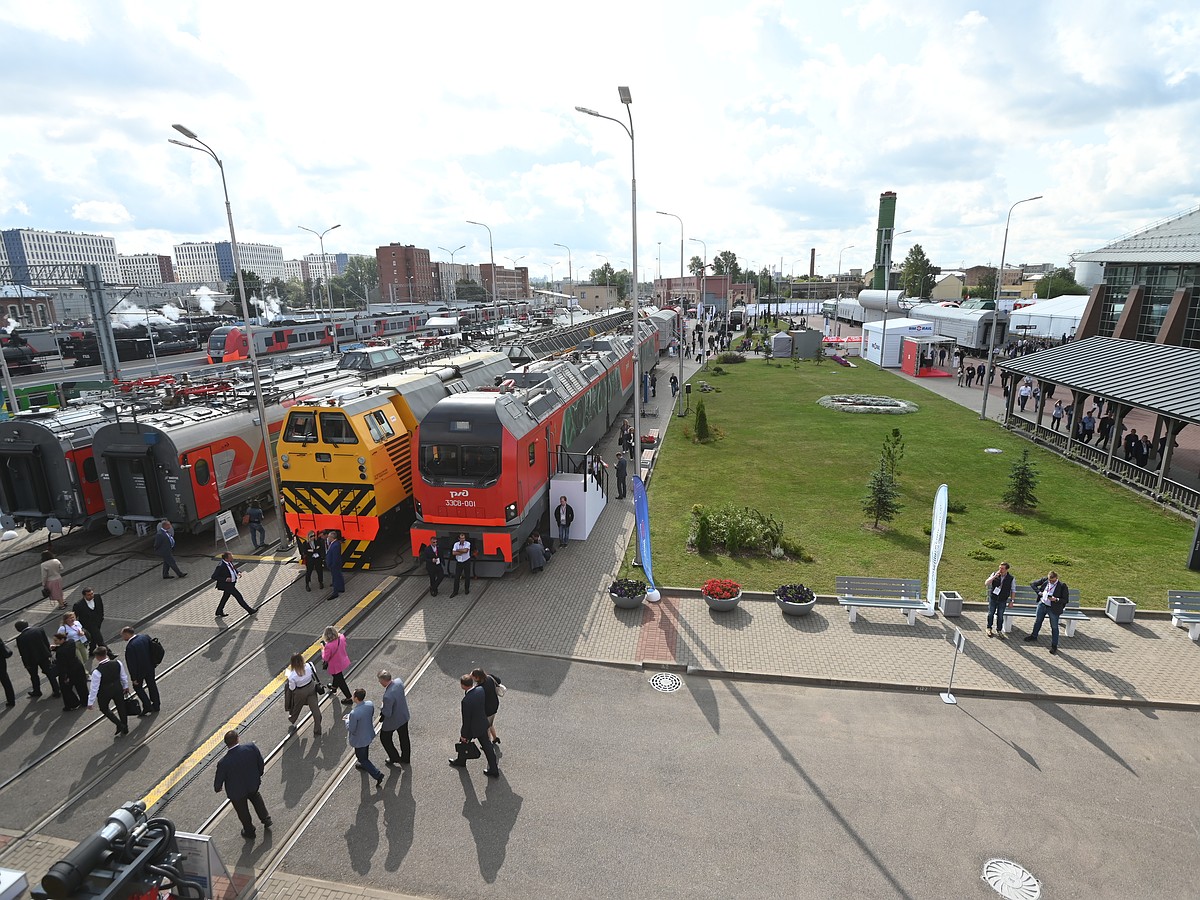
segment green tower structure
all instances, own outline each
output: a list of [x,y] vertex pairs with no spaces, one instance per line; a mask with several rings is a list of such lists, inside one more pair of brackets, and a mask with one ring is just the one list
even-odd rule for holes
[[890,243],[892,234],[894,231],[896,203],[897,196],[895,192],[887,191],[880,194],[877,234],[876,254],[871,288],[875,290],[885,290],[890,287],[887,282],[888,274],[885,269],[888,262],[887,258],[886,245]]

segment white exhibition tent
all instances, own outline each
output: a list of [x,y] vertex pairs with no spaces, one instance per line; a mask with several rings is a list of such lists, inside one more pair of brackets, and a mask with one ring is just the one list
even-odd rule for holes
[[884,320],[864,324],[861,354],[864,359],[882,367],[899,368],[901,364],[901,347],[904,337],[932,337],[935,333],[935,323],[908,318],[892,318],[886,321],[886,337],[884,334],[885,324]]
[[1040,301],[1012,312],[1009,318],[1009,330],[1010,338],[1014,336],[1062,338],[1063,333],[1073,337],[1089,300],[1089,295],[1064,295],[1056,298]]

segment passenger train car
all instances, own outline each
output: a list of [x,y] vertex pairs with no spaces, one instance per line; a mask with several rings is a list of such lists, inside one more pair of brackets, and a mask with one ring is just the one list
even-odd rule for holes
[[1009,313],[1000,309],[995,313],[996,335],[993,343],[992,336],[993,311],[976,306],[973,302],[960,308],[945,307],[935,303],[923,303],[915,305],[905,313],[908,317],[934,323],[936,333],[940,336],[954,339],[957,345],[977,356],[986,356],[989,346],[1002,346],[1006,338]]
[[369,381],[354,389],[290,408],[277,446],[286,523],[293,533],[305,534],[310,530],[338,529],[343,534],[343,558],[348,568],[369,568],[372,562],[372,544],[386,525],[411,509],[412,477],[412,434],[428,411],[445,397],[495,383],[512,368],[505,354],[473,352],[442,359],[431,365]]
[[[251,499],[266,500],[272,495],[266,454],[274,447],[265,448],[253,399],[244,392],[222,404],[185,406],[144,415],[123,417],[96,430],[92,449],[99,466],[100,487],[109,519],[109,531],[119,535],[131,528],[148,533],[155,522],[166,518],[183,531],[196,531],[211,525],[220,511],[232,510],[239,515]],[[301,368],[275,374],[264,386],[268,428],[273,444],[289,407],[320,393],[354,385],[357,380],[328,366],[316,372]]]
[[[413,484],[416,518],[409,537],[414,555],[435,535],[452,536],[464,532],[478,553],[476,574],[501,574],[513,565],[525,540],[547,514],[549,481],[556,472],[574,469],[571,456],[589,451],[622,413],[634,390],[632,343],[627,336],[609,336],[583,341],[572,355],[539,361],[510,372],[498,389],[454,395],[438,403],[421,422]],[[643,372],[649,372],[671,338],[648,320],[639,348]]]
[[105,510],[92,444],[95,432],[116,419],[116,404],[95,404],[61,410],[45,409],[19,414],[0,426],[0,506],[3,510],[3,525],[7,528],[21,525],[34,532],[53,517],[63,526],[83,526],[104,516]]

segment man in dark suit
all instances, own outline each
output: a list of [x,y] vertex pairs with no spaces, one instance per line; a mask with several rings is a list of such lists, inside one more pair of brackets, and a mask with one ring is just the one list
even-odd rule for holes
[[0,686],[2,686],[5,694],[6,707],[10,708],[15,706],[15,694],[13,686],[7,670],[7,659],[11,657],[12,653],[1,639],[0,641]]
[[252,804],[265,829],[271,829],[273,822],[260,793],[261,777],[265,768],[264,758],[253,741],[241,746],[237,731],[229,730],[224,735],[227,752],[218,763],[215,774],[214,791],[219,792],[223,789],[234,808],[242,825],[242,837],[252,840],[256,837],[256,832],[248,804]]
[[424,563],[429,582],[431,596],[437,596],[440,584],[446,576],[443,570],[436,536],[432,536],[428,545],[423,545],[420,551],[420,558]]
[[458,757],[448,761],[451,767],[466,768],[466,755],[465,748],[469,741],[477,739],[481,745],[489,766],[484,775],[495,778],[500,777],[495,749],[488,735],[488,721],[485,709],[486,698],[482,685],[477,685],[470,674],[464,674],[460,679],[460,685],[465,693],[461,703],[462,717]]
[[215,615],[222,618],[227,615],[224,611],[228,599],[232,596],[249,614],[254,614],[255,610],[247,604],[236,586],[239,575],[230,552],[222,554],[221,560],[215,568],[212,576],[218,590],[223,591]]
[[102,629],[104,618],[104,604],[101,596],[96,594],[91,588],[85,588],[82,592],[82,598],[73,605],[73,610],[79,623],[87,633],[89,653],[93,652],[97,646],[104,644]]
[[1036,610],[1034,627],[1032,633],[1024,639],[1028,643],[1036,640],[1045,616],[1050,615],[1052,636],[1051,654],[1058,653],[1059,631],[1059,617],[1066,607],[1069,600],[1069,589],[1067,584],[1059,579],[1056,571],[1050,571],[1046,578],[1038,580],[1031,585],[1039,594],[1039,602]]
[[32,688],[28,693],[28,697],[41,697],[42,693],[40,685],[39,670],[45,674],[49,682],[53,697],[60,697],[59,684],[51,666],[52,660],[48,638],[41,627],[31,627],[27,621],[19,620],[14,624],[17,631],[16,645],[21,659],[31,678]]
[[617,453],[616,467],[617,499],[624,499],[626,496],[627,462],[622,451]]
[[329,530],[328,535],[328,540],[326,552],[326,566],[330,574],[332,590],[331,599],[335,598],[345,591],[344,577],[342,571],[342,557],[341,534],[336,530]]
[[121,629],[121,636],[126,642],[126,653],[125,658],[128,674],[135,692],[140,700],[144,713],[154,713],[160,711],[160,697],[155,678],[155,664],[152,653],[152,640],[148,635],[136,633],[132,627],[127,626]]

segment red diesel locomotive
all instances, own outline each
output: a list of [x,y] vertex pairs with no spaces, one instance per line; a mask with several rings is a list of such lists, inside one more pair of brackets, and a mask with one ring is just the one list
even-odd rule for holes
[[[549,481],[554,472],[572,470],[571,455],[589,451],[620,416],[634,389],[634,368],[630,337],[613,335],[586,340],[569,356],[539,361],[510,372],[498,388],[461,393],[439,401],[420,422],[413,485],[416,519],[410,531],[413,556],[435,535],[452,536],[464,531],[477,552],[476,575],[497,576],[512,567],[526,538],[547,515]],[[639,352],[643,371],[648,373],[671,338],[647,321]]]

